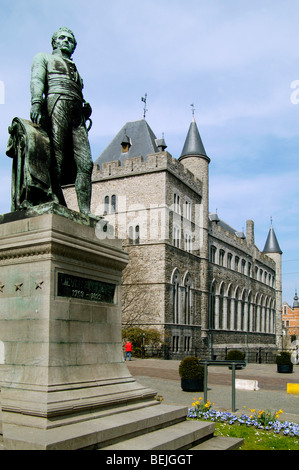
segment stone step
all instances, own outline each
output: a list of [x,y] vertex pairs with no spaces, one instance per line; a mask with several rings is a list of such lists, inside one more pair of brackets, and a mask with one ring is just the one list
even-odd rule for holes
[[199,421],[185,421],[154,431],[104,447],[100,450],[110,451],[131,450],[145,450],[149,451],[158,450],[180,450],[193,448],[193,445],[201,441],[212,437],[215,429],[215,424]]
[[243,444],[244,440],[245,439],[227,437],[223,436],[213,436],[213,437],[193,447],[192,446],[192,451],[201,450],[233,450],[237,449]]
[[117,412],[109,416],[91,418],[84,421],[48,429],[35,429],[24,426],[5,425],[4,446],[9,449],[10,441],[13,441],[19,450],[33,449],[34,450],[63,450],[96,449],[116,443],[125,439],[129,439],[158,429],[163,429],[167,427],[186,420],[187,412],[187,407],[158,404],[155,406],[146,406],[142,408],[129,411]]
[[[10,449],[9,441],[12,440],[14,450],[78,450],[82,449],[97,450],[170,450],[229,450],[240,444],[240,440],[226,440],[213,437],[216,424],[200,421],[186,420],[187,412],[186,407],[159,404],[155,406],[145,406],[144,408],[127,411],[120,411],[112,415],[103,417],[96,417],[84,421],[48,429],[35,429],[24,426],[17,426],[6,424],[6,436],[3,441],[0,440],[0,450]],[[210,442],[212,447],[208,447]]]

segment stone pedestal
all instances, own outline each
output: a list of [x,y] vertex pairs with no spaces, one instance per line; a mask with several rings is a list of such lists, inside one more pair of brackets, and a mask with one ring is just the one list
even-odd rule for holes
[[[80,432],[78,426],[84,422],[86,431],[88,421],[95,423],[100,417],[107,416],[125,408],[133,409],[154,404],[155,392],[138,384],[129,372],[123,359],[121,331],[121,274],[127,263],[127,256],[121,248],[121,242],[117,240],[101,240],[95,226],[96,221],[66,210],[52,204],[43,215],[30,216],[14,215],[2,216],[0,227],[0,374],[3,443],[6,449],[48,449],[52,430],[58,430],[61,436],[60,448],[64,448],[61,442],[66,441],[69,449],[73,438],[77,441],[71,448],[84,448],[84,442],[80,443]],[[39,435],[39,445],[35,445],[35,435]],[[77,426],[75,434],[73,426]]]

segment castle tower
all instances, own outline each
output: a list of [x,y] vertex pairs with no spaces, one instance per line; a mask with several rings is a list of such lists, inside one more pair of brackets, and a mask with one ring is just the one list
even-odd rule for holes
[[195,119],[193,117],[179,161],[189,170],[202,182],[202,197],[199,214],[199,220],[194,222],[198,225],[201,233],[200,254],[201,262],[200,277],[202,296],[202,303],[201,307],[202,317],[201,321],[202,327],[202,338],[205,340],[208,336],[209,295],[209,278],[208,274],[209,260],[209,246],[208,241],[209,217],[209,167],[210,159],[207,155],[201,139]]
[[277,347],[282,349],[282,319],[281,315],[282,309],[282,270],[281,266],[282,262],[282,252],[279,245],[274,229],[271,221],[271,226],[268,235],[263,252],[275,262],[276,266],[276,278],[275,282],[276,298],[276,327]]
[[299,302],[298,298],[297,291],[296,289],[295,293],[293,305],[293,309],[298,308],[299,308]]

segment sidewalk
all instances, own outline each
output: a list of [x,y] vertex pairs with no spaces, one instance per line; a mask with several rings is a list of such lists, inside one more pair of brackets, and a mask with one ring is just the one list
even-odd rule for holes
[[[248,408],[261,409],[274,411],[283,410],[280,420],[299,423],[299,395],[287,394],[287,383],[299,383],[299,365],[294,367],[293,374],[277,374],[275,364],[253,364],[249,363],[244,369],[236,371],[236,378],[258,380],[259,391],[236,390],[236,400],[237,414],[244,413],[249,413]],[[131,362],[127,361],[126,363],[131,374],[136,378],[138,382],[157,391],[157,394],[163,396],[163,403],[167,404],[184,405],[190,408],[195,398],[203,397],[203,392],[185,392],[181,389],[178,371],[180,361],[172,360],[148,359],[138,359],[132,358]],[[226,367],[208,366],[208,399],[215,404],[213,408],[225,411],[231,411],[232,401],[232,371]]]

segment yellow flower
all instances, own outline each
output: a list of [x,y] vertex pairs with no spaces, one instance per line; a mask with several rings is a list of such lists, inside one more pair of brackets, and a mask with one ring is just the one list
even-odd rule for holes
[[192,406],[195,407],[196,406],[195,403],[192,403]]
[[201,403],[198,401],[196,401],[196,405],[199,405]]

